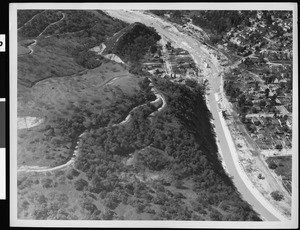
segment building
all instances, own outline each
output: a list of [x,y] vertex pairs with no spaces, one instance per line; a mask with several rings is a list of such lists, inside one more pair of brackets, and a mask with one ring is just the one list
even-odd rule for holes
[[290,128],[292,128],[292,117],[289,116],[286,122],[286,125]]
[[288,110],[282,105],[278,106],[275,106],[276,110],[279,110],[277,111],[281,114],[280,115],[284,116],[289,114]]

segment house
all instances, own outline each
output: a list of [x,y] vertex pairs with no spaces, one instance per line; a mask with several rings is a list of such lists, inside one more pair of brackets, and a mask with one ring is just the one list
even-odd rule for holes
[[267,123],[267,119],[266,118],[261,116],[260,119],[260,121],[262,125],[266,125]]
[[189,53],[185,50],[181,51],[178,53],[181,55],[188,55]]
[[273,143],[275,147],[282,148],[282,142],[279,140],[274,140]]
[[249,123],[253,123],[252,122],[251,118],[247,118],[247,114],[244,121],[245,124]]
[[275,129],[275,133],[280,135],[284,134],[283,129],[282,131],[281,127],[277,126]]
[[292,117],[289,116],[286,122],[286,125],[290,128],[292,128]]
[[272,119],[271,123],[276,126],[279,126],[280,124],[278,120],[279,119]]
[[277,98],[276,97],[275,101],[277,105],[281,105],[282,104],[280,100]]
[[278,82],[281,83],[287,83],[287,80],[286,79],[282,79]]
[[282,116],[287,115],[289,114],[288,110],[282,105],[278,106],[275,106],[275,107]]
[[260,106],[259,106],[256,105],[252,107],[258,112],[262,111],[261,110]]
[[162,68],[156,68],[155,73],[156,74],[163,73],[164,71],[164,69]]
[[158,53],[155,53],[154,58],[159,58],[160,57]]
[[285,139],[285,145],[290,148],[292,147],[292,143],[287,139]]
[[258,118],[257,117],[253,117],[252,119],[252,123],[257,126],[261,124]]
[[257,137],[258,139],[263,140],[264,139],[264,135],[262,134],[258,134]]

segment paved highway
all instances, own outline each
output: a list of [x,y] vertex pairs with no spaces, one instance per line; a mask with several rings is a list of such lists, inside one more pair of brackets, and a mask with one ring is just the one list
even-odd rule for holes
[[[208,106],[213,115],[215,128],[219,143],[220,150],[228,173],[233,177],[233,181],[244,200],[246,200],[253,208],[257,212],[261,215],[261,218],[267,221],[273,221],[286,220],[258,191],[253,185],[241,168],[239,164],[230,133],[226,128],[222,119],[215,96],[219,89],[221,84],[221,80],[218,76],[222,69],[218,62],[216,57],[201,43],[192,37],[179,31],[170,23],[150,14],[141,11],[107,10],[106,12],[111,16],[130,23],[140,22],[148,26],[153,26],[164,39],[171,41],[173,46],[182,48],[186,50],[191,54],[195,61],[204,71],[203,73],[208,80],[211,88],[211,91],[208,97]],[[209,64],[209,68],[204,68],[206,67],[205,63]]]

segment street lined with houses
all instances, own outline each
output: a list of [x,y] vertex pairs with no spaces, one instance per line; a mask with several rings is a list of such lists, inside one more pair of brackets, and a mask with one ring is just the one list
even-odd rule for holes
[[254,186],[249,179],[245,180],[248,176],[240,168],[236,154],[234,149],[229,147],[228,138],[225,132],[226,128],[221,123],[218,106],[214,94],[219,91],[220,85],[220,80],[219,75],[222,71],[222,68],[215,57],[211,55],[209,50],[202,44],[200,42],[189,36],[180,32],[169,23],[157,17],[138,11],[112,11],[106,11],[109,15],[131,23],[138,21],[155,28],[160,34],[168,39],[176,47],[180,47],[188,51],[195,59],[195,61],[201,69],[205,69],[203,73],[209,81],[212,93],[208,96],[208,103],[214,118],[214,124],[219,142],[223,155],[223,160],[230,175],[232,175],[234,183],[245,200],[251,204],[256,211],[266,220],[285,220],[286,218],[269,203],[254,187]]

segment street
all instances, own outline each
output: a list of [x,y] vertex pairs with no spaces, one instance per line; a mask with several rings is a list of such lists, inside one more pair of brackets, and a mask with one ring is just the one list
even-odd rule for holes
[[[233,179],[234,183],[244,200],[248,202],[253,208],[257,212],[261,215],[262,219],[269,221],[288,220],[272,206],[254,186],[247,176],[239,162],[230,132],[222,120],[216,99],[214,94],[219,91],[221,83],[221,78],[217,76],[222,72],[222,68],[213,54],[202,44],[194,38],[177,30],[172,24],[152,15],[144,13],[140,11],[123,11],[105,10],[111,16],[130,23],[137,22],[137,21],[145,24],[145,25],[154,27],[160,35],[171,41],[172,46],[181,48],[186,50],[193,56],[194,60],[199,67],[204,70],[203,74],[207,80],[208,79],[211,92],[208,97],[208,106],[213,116],[213,123],[215,127],[216,134],[219,141],[220,150],[222,153],[224,163],[228,172]],[[210,68],[206,68],[205,62],[209,65]]]

